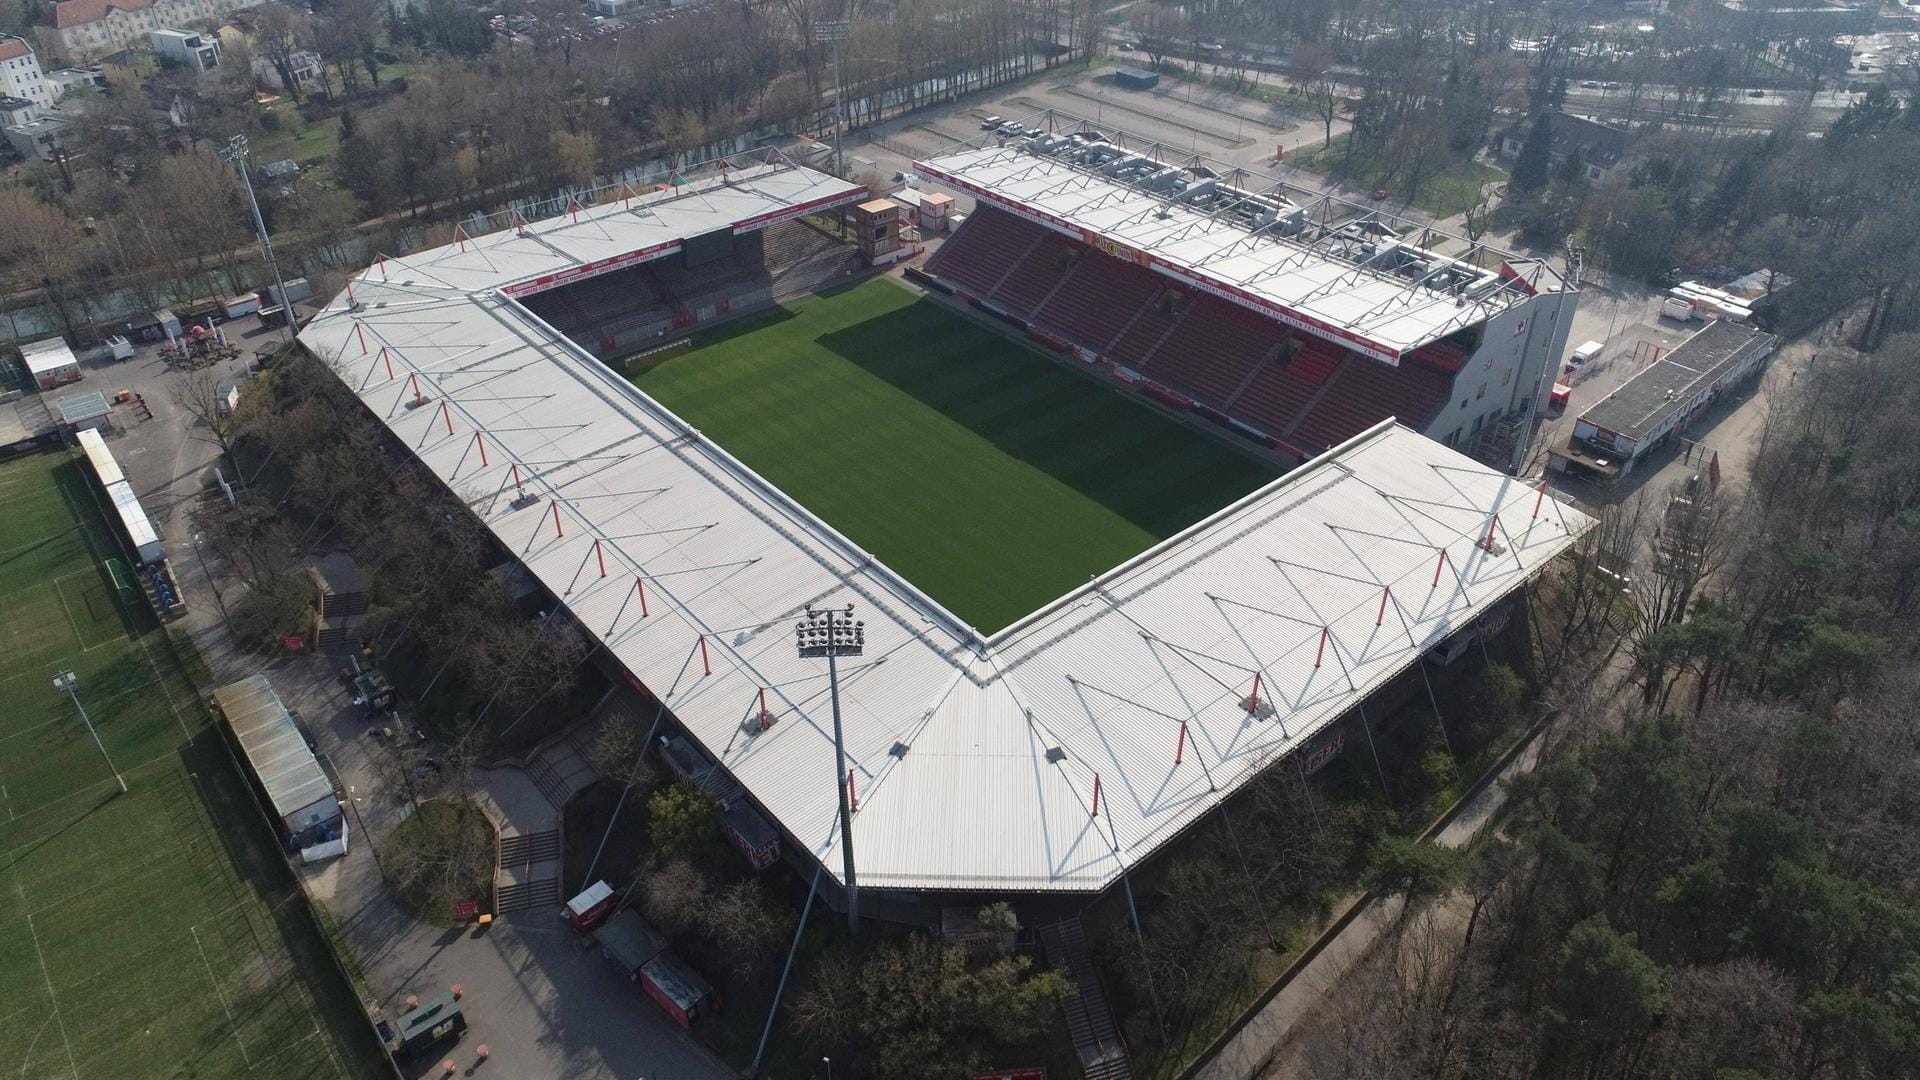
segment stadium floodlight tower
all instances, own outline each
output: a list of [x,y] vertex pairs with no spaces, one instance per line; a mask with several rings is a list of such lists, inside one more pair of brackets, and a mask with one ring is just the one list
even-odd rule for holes
[[809,606],[805,617],[795,625],[799,655],[803,658],[827,657],[828,664],[841,834],[849,932],[858,935],[858,904],[851,816],[851,794],[852,774],[848,767],[844,745],[837,679],[837,657],[860,656],[864,651],[864,623],[852,618],[854,607],[850,604],[838,611],[829,608],[818,611]]
[[248,196],[253,219],[264,258],[271,273],[285,321],[285,330],[291,340],[297,326],[291,300],[284,285],[246,164],[249,147],[245,134],[235,134],[218,154],[222,160],[233,165],[239,173]]
[[52,680],[54,687],[67,693],[107,764],[113,773],[122,793],[128,792],[128,788],[122,775],[113,764],[98,734],[80,701],[77,694],[77,677],[72,670],[57,673]]

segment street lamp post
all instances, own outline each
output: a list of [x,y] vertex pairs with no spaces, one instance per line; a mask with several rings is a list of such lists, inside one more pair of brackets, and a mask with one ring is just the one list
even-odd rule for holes
[[795,625],[799,656],[806,658],[825,656],[828,661],[841,835],[849,933],[858,936],[858,901],[849,788],[851,779],[847,764],[837,683],[837,658],[841,656],[861,656],[864,650],[864,623],[852,619],[853,605],[848,605],[838,612],[830,608],[817,612],[809,606],[805,617]]
[[245,134],[235,134],[220,154],[222,160],[234,165],[240,176],[248,196],[253,219],[262,251],[273,280],[284,316],[286,333],[291,339],[296,325],[292,303],[282,279],[246,164],[249,147]]
[[71,670],[58,673],[53,678],[53,685],[68,694],[93,740],[114,775],[122,793],[128,792],[128,788],[121,773],[114,766],[100,738],[77,695],[77,678]]

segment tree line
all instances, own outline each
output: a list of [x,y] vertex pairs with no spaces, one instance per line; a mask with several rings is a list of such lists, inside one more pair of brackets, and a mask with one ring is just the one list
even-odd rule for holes
[[1567,688],[1562,742],[1545,768],[1513,785],[1511,817],[1464,862],[1438,871],[1423,894],[1441,897],[1339,990],[1309,1036],[1299,1072],[1316,1077],[1641,1077],[1833,1080],[1908,1077],[1920,1055],[1915,993],[1920,983],[1920,814],[1907,781],[1920,762],[1911,701],[1920,685],[1915,608],[1920,599],[1920,502],[1910,425],[1920,398],[1920,337],[1896,336],[1875,354],[1826,349],[1775,398],[1751,480],[1735,494],[1673,493],[1678,510],[1621,509],[1583,550],[1644,545],[1658,521],[1660,549],[1715,550],[1679,590],[1634,581],[1637,625],[1602,654],[1621,678],[1616,698]]

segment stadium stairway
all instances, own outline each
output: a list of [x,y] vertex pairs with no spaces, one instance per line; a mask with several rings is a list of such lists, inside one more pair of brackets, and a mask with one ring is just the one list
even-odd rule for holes
[[1065,972],[1074,984],[1076,992],[1064,1003],[1065,1017],[1070,1037],[1087,1080],[1131,1080],[1131,1064],[1125,1045],[1121,1040],[1086,942],[1081,920],[1077,917],[1041,926],[1038,935],[1048,963]]

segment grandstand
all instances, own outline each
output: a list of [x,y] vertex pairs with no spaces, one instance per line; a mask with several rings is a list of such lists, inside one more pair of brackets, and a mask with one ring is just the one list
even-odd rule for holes
[[1019,137],[982,136],[978,142],[914,165],[922,176],[975,198],[976,210],[931,258],[924,271],[938,287],[1062,346],[1109,376],[1168,404],[1192,410],[1241,436],[1302,460],[1389,417],[1498,465],[1517,465],[1526,427],[1541,404],[1569,331],[1577,294],[1544,264],[1494,251],[1373,208],[1294,191],[1278,181],[1106,130],[1059,112],[1031,116]]
[[[1383,421],[994,634],[976,629],[534,314],[548,288],[620,272],[675,251],[696,265],[723,229],[736,256],[744,234],[864,197],[863,189],[774,158],[702,171],[677,186],[380,263],[357,276],[300,335],[393,435],[465,502],[629,684],[658,699],[688,775],[774,825],[788,857],[819,878],[831,903],[845,903],[838,802],[843,782],[854,792],[858,884],[905,908],[959,896],[1101,892],[1271,765],[1339,744],[1353,707],[1440,645],[1472,633],[1592,522],[1557,500],[1399,425]],[[1244,357],[1248,314],[1189,322],[1193,308],[1158,309],[1138,280],[1126,283],[1148,306],[1114,327],[1108,343],[1189,332],[1243,351],[1191,376],[1196,391],[1234,381],[1241,397],[1272,374]],[[851,774],[838,775],[824,671],[795,651],[794,620],[805,610],[851,605],[865,625],[866,656],[842,662],[840,707]],[[1086,249],[989,215],[979,233],[1021,247],[1003,273],[1032,295],[1051,274],[1088,265]],[[1344,385],[1368,393],[1394,369],[1311,353],[1286,369],[1305,401]],[[1056,282],[1032,303],[1083,323],[1101,293]],[[982,294],[1003,286],[970,263]]]
[[786,290],[802,289],[844,274],[858,266],[856,250],[803,221],[790,221],[733,236],[724,253],[692,266],[684,254],[659,258],[524,298],[526,306],[563,334],[605,360],[644,349],[688,327],[766,307]]

